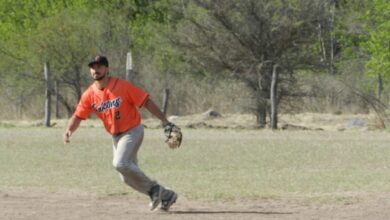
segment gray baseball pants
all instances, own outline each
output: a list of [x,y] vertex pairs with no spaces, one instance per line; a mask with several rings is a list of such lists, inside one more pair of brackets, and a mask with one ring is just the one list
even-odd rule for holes
[[120,174],[121,179],[129,186],[138,191],[147,195],[153,186],[157,185],[158,183],[152,180],[144,174],[144,173],[139,167],[137,163],[137,154],[140,147],[142,143],[144,134],[144,126],[141,124],[118,135],[112,135],[113,143],[113,165]]

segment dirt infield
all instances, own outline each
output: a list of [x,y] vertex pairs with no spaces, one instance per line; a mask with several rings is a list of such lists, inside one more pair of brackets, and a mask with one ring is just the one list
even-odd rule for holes
[[352,202],[346,202],[342,204],[334,205],[317,205],[297,203],[292,200],[281,201],[269,200],[221,202],[190,201],[184,198],[179,198],[178,203],[174,205],[169,213],[152,212],[148,211],[147,202],[146,198],[139,199],[131,198],[124,196],[113,196],[101,198],[92,196],[60,193],[20,192],[0,192],[0,211],[1,219],[11,220],[24,220],[40,219],[38,220],[67,219],[75,220],[82,219],[113,219],[118,220],[127,219],[174,219],[281,219],[389,219],[390,215],[390,199],[389,195],[385,195],[373,197],[368,197],[364,199],[356,199]]

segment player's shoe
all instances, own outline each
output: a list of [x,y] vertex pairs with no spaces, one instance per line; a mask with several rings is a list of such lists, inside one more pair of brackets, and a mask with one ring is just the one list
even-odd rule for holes
[[164,189],[159,185],[154,185],[149,192],[149,194],[151,201],[149,205],[151,211],[155,210],[159,205],[161,201],[161,196]]
[[177,195],[174,191],[168,189],[164,189],[161,196],[162,198],[160,210],[163,211],[169,211],[170,207],[176,202],[178,196]]

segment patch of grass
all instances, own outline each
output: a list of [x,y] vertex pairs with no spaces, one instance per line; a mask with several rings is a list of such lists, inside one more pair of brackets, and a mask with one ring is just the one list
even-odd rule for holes
[[13,124],[4,122],[0,122],[0,127],[4,128],[8,128],[17,127]]
[[[165,145],[162,129],[146,129],[144,143],[139,153],[139,164],[146,174],[167,186],[175,189],[183,196],[194,199],[218,200],[299,197],[317,198],[321,201],[330,198],[343,198],[347,194],[362,194],[390,192],[390,174],[389,170],[390,136],[389,132],[365,132],[355,131],[351,132],[285,131],[274,132],[266,130],[196,130],[184,129],[184,139],[182,147],[176,150],[171,150]],[[121,182],[118,175],[111,165],[112,156],[111,139],[102,128],[90,127],[81,127],[72,137],[70,145],[63,145],[62,140],[63,128],[8,128],[0,127],[0,169],[2,173],[0,180],[0,190],[15,189],[41,188],[47,190],[78,190],[103,196],[112,195],[123,195],[138,196],[139,194],[130,189]]]

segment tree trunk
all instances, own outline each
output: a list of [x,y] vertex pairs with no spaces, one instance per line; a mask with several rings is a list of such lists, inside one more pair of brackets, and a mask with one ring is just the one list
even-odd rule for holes
[[335,1],[331,1],[330,10],[331,10],[330,25],[331,34],[330,35],[330,60],[329,65],[330,74],[334,74],[334,38],[335,38],[334,35],[335,30],[334,29],[334,25],[335,9]]
[[266,125],[267,111],[267,107],[266,102],[265,102],[258,103],[258,104],[256,112],[256,120],[257,124],[260,128],[264,128]]
[[51,95],[52,94],[56,94],[56,100],[64,106],[66,110],[68,117],[72,116],[75,109],[75,107],[73,105],[69,104],[67,100],[60,94],[59,89],[58,92],[55,90],[53,89],[55,88],[50,88]]
[[58,94],[58,98],[59,102],[61,102],[66,109],[68,117],[71,117],[73,114],[75,107],[71,106],[65,99],[61,94]]
[[74,85],[77,98],[78,102],[81,98],[82,94],[81,81],[81,77],[82,71],[80,66],[75,66],[74,69],[76,76],[76,80]]
[[56,119],[59,119],[60,118],[59,109],[59,84],[58,80],[55,80],[55,91],[54,89],[55,95],[55,113]]
[[273,66],[272,78],[271,85],[270,93],[271,109],[271,120],[270,124],[272,129],[277,129],[278,118],[277,115],[278,117],[277,97],[277,93],[278,77],[278,73],[277,69],[278,65],[277,64]]
[[133,80],[133,65],[131,52],[129,52],[127,53],[126,66],[126,80],[130,82]]
[[321,58],[323,62],[326,62],[327,59],[326,54],[326,49],[324,40],[322,32],[322,26],[319,22],[318,27],[318,35],[320,47],[320,52],[322,56],[322,58]]
[[44,124],[46,127],[50,127],[51,107],[51,95],[50,80],[50,76],[49,65],[46,61],[44,64],[44,74],[46,87],[46,91],[45,108],[45,115]]
[[377,98],[380,102],[381,100],[383,89],[383,82],[382,75],[379,73],[377,76]]
[[17,108],[17,112],[20,119],[24,118],[23,117],[24,100],[24,94],[21,94],[20,97],[19,102],[16,108]]
[[257,125],[261,128],[262,128],[266,127],[267,109],[268,106],[267,101],[269,94],[269,86],[270,80],[266,73],[267,73],[267,68],[263,67],[268,63],[262,62],[257,67],[257,86],[253,89],[257,90],[257,98],[256,113],[256,117]]

